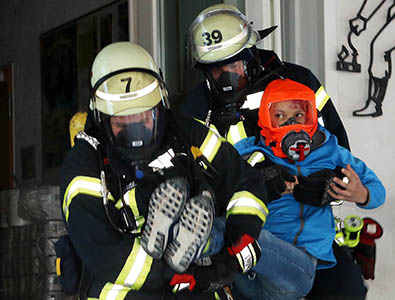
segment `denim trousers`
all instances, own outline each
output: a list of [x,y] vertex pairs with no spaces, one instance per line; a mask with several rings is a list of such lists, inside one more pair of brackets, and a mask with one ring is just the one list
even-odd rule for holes
[[[317,260],[301,249],[293,245],[278,238],[265,229],[262,228],[258,241],[262,251],[260,259],[254,268],[247,273],[238,275],[234,283],[235,287],[247,298],[257,300],[291,300],[303,298],[310,290],[313,284]],[[216,218],[214,222],[210,238],[210,244],[204,256],[212,255],[220,251],[224,246],[224,238],[225,222],[224,218]]]

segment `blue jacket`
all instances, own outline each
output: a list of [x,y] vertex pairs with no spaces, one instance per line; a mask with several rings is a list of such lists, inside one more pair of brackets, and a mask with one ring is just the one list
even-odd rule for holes
[[[332,249],[335,233],[335,227],[334,218],[331,206],[319,207],[312,206],[296,201],[292,194],[287,194],[268,204],[269,213],[264,228],[283,240],[287,241],[305,249],[310,254],[319,259],[318,269],[332,267],[336,262]],[[255,137],[249,137],[238,142],[235,146],[241,155],[247,155],[259,150],[261,152],[275,163],[285,166],[291,174],[307,176],[322,169],[335,169],[336,165],[344,167],[349,163],[359,176],[363,185],[368,188],[370,199],[368,204],[360,207],[366,209],[372,209],[381,206],[385,200],[385,188],[379,179],[373,171],[367,167],[363,161],[355,157],[346,149],[338,145],[337,138],[322,127],[320,125],[318,129],[326,135],[324,143],[319,147],[311,151],[304,161],[292,163],[287,159],[274,156],[272,150],[261,141],[255,144]]]

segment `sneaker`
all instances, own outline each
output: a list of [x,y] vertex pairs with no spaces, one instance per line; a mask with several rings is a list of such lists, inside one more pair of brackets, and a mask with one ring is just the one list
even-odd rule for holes
[[180,215],[189,196],[188,183],[185,178],[179,177],[175,177],[162,182],[154,191],[151,196],[149,203],[148,214],[145,226],[141,236],[141,244],[144,250],[152,257],[157,259],[161,258],[166,248],[171,228],[179,219]]
[[167,246],[164,256],[165,260],[172,269],[179,273],[185,272],[193,260],[198,257],[203,250],[209,237],[213,223],[214,215],[214,206],[212,198],[207,195],[199,195],[188,200],[182,213],[180,219],[178,226],[178,232],[175,236],[174,240]]

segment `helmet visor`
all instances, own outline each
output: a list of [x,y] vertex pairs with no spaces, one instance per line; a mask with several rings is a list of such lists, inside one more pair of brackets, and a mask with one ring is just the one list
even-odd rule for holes
[[294,100],[289,100],[274,102],[270,102],[268,105],[270,119],[270,123],[272,128],[279,128],[292,125],[299,125],[303,127],[302,125],[309,126],[314,125],[315,121],[314,120],[315,115],[313,114],[314,110],[314,107],[312,107],[312,102],[305,100],[292,99]]
[[188,37],[188,59],[192,68],[197,63],[207,64],[219,62],[227,59],[237,54],[247,47],[248,48],[256,45],[260,38],[258,33],[251,25],[244,15],[233,10],[219,9],[200,14],[190,26]]
[[115,144],[120,147],[129,149],[132,148],[140,148],[153,145],[157,141],[158,135],[159,121],[160,117],[164,112],[160,110],[161,105],[143,112],[140,112],[130,115],[111,116],[109,122]]

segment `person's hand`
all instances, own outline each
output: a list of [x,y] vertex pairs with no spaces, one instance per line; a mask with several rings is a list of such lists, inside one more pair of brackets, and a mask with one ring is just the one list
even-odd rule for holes
[[211,264],[203,266],[193,265],[183,274],[175,274],[170,282],[170,286],[172,286],[174,291],[178,291],[182,289],[188,288],[190,291],[198,293],[203,292],[215,291],[227,286],[231,285],[239,271],[239,267],[235,259],[230,256],[226,248],[224,248],[219,253],[210,257]]
[[280,194],[283,195],[288,194],[292,194],[296,185],[298,184],[298,181],[297,176],[294,176],[294,180],[293,182],[289,181],[285,181],[285,185],[286,187],[284,192]]
[[342,168],[341,171],[348,179],[348,183],[344,182],[342,179],[335,177],[330,185],[330,189],[328,191],[329,195],[333,198],[339,200],[343,200],[356,203],[365,205],[368,201],[369,194],[367,188],[362,184],[358,175],[351,167],[348,163],[346,168]]

